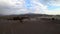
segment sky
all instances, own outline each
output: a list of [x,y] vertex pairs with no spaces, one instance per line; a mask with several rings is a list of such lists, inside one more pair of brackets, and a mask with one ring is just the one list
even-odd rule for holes
[[5,15],[20,14],[33,13],[38,14],[42,14],[55,15],[60,15],[60,0],[0,0],[0,14]]

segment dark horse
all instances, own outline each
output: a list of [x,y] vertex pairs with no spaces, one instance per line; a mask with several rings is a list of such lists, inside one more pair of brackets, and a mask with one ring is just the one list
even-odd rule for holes
[[13,19],[7,19],[10,20],[20,20],[20,21],[23,25],[23,20],[25,19],[29,19],[29,17],[13,17]]
[[55,20],[55,18],[52,18],[52,20]]

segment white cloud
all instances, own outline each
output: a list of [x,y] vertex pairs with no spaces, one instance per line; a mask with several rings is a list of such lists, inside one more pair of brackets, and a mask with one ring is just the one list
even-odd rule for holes
[[23,7],[24,2],[25,4],[24,0],[0,0],[0,5],[7,5],[11,6],[22,5]]
[[[60,10],[50,10],[52,11],[48,10],[47,6],[43,4],[40,2],[38,1],[40,0],[31,0],[31,4],[32,8],[31,6],[29,11],[25,6],[25,0],[0,0],[0,14],[8,15],[13,14],[22,14],[29,13],[42,14],[55,14],[53,15],[58,14],[60,14]],[[52,6],[52,5],[55,6],[60,6],[60,2],[54,0],[52,1],[53,0],[49,1],[52,3],[47,2]],[[58,11],[58,12],[57,13],[57,11]]]
[[[19,14],[19,13],[22,13],[22,12],[24,13],[25,12],[25,13],[27,13],[25,12],[27,10],[24,8],[24,3],[25,3],[24,0],[19,0],[18,2],[17,0],[0,0],[0,14],[9,15],[9,14]],[[19,12],[22,11],[22,12]],[[24,11],[24,12],[23,12]]]
[[34,7],[34,12],[32,13],[39,14],[44,14],[46,10],[47,11],[48,11],[47,6],[38,1],[31,1],[32,3],[33,9]]
[[[3,14],[7,14],[5,15],[9,14],[7,15],[12,14],[18,14],[29,13],[29,12],[32,13],[41,13],[41,11],[46,9],[46,6],[40,3],[35,1],[36,0],[32,0],[34,1],[30,3],[32,3],[32,8],[31,6],[30,10],[27,10],[25,6],[24,8],[25,2],[24,0],[18,0],[20,1],[14,0],[0,0],[0,8],[1,12],[0,13]],[[32,11],[33,8],[34,11]],[[2,9],[1,10],[1,8],[2,8]]]
[[45,14],[54,15],[60,15],[60,10],[49,10],[51,11],[46,11]]
[[56,6],[60,6],[60,0],[50,0],[48,3],[49,5]]

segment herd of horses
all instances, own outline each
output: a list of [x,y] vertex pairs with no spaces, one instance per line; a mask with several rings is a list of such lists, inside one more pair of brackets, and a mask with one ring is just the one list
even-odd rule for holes
[[7,19],[10,20],[19,20],[22,24],[23,22],[23,20],[26,19],[31,19],[28,17],[20,17],[16,16],[18,17],[13,17],[13,19]]
[[[19,20],[22,24],[23,22],[23,20],[26,19],[31,19],[28,17],[20,17],[16,16],[18,17],[13,17],[13,19],[7,19],[10,20]],[[48,19],[51,20],[55,20],[55,18],[50,18],[52,19]]]

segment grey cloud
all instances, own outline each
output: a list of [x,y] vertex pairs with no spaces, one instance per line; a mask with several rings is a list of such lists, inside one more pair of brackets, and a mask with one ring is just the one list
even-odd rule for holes
[[0,14],[8,15],[13,14],[19,14],[20,10],[23,9],[25,8],[21,6],[24,6],[22,5],[13,5],[9,3],[8,4],[6,0],[6,2],[1,2],[0,0]]
[[[21,14],[21,13],[28,13],[29,11],[32,12],[32,11],[26,9],[26,7],[24,7],[23,3],[21,6],[20,4],[16,5],[14,4],[13,6],[12,4],[6,2],[4,3],[4,2],[2,2],[0,3],[0,14],[19,14],[20,13]],[[33,3],[32,7],[30,9],[32,9],[32,8],[37,11],[36,12],[39,11],[38,9],[46,10],[41,8],[43,8],[46,6],[38,2],[35,3],[31,2]],[[34,2],[35,0],[33,0]],[[37,4],[37,5],[34,4]],[[37,6],[37,5],[39,5]],[[21,0],[22,1],[22,0]],[[32,0],[31,1],[32,1]],[[41,10],[40,11],[41,11]]]

